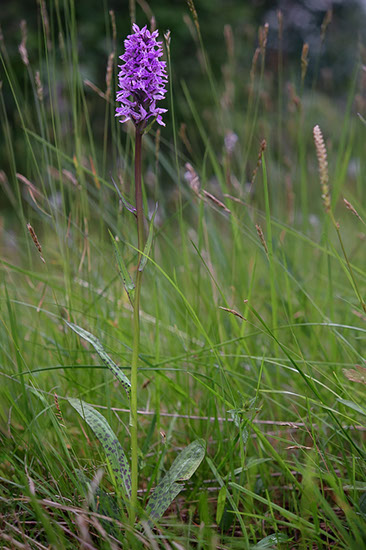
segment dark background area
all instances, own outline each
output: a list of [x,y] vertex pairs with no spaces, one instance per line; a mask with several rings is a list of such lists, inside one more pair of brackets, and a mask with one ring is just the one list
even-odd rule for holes
[[[233,120],[237,111],[241,117],[245,107],[250,68],[255,50],[258,45],[258,27],[268,21],[269,26],[264,86],[267,90],[267,104],[276,102],[279,59],[283,59],[283,87],[286,95],[289,81],[297,93],[300,85],[302,47],[305,42],[309,44],[309,62],[304,86],[306,90],[315,90],[330,97],[341,105],[345,103],[356,65],[365,64],[366,0],[279,0],[275,2],[267,0],[197,0],[195,4],[203,41],[220,96],[224,93],[228,54],[225,28],[232,31],[234,50],[234,74],[236,91],[232,111]],[[212,97],[207,76],[203,74],[200,51],[192,13],[184,0],[141,0],[136,3],[136,20],[139,25],[150,24],[153,15],[162,38],[167,29],[171,31],[171,55],[176,113],[178,128],[182,122],[188,125],[192,122],[192,114],[184,98],[181,83],[186,82],[198,112],[203,113],[209,128]],[[88,79],[101,89],[105,88],[107,58],[112,49],[111,28],[109,10],[113,10],[116,18],[117,38],[116,50],[118,55],[123,54],[123,41],[130,29],[130,3],[126,0],[80,0],[75,3],[79,69],[82,80]],[[2,0],[0,18],[2,33],[1,49],[26,96],[30,96],[32,92],[29,76],[21,59],[18,48],[22,38],[20,26],[22,19],[27,22],[27,48],[32,69],[45,76],[44,49],[40,39],[42,35],[41,1],[37,0]],[[11,90],[2,66],[1,74],[3,98],[14,141],[22,134]],[[57,9],[62,18],[70,15],[68,1],[45,1],[49,19],[53,44],[58,44],[58,37],[53,34],[58,26]],[[104,116],[95,93],[87,89],[89,109],[92,117],[96,141],[102,142]],[[8,172],[9,166],[1,133],[0,142],[0,168]],[[171,109],[166,116],[167,125],[163,135],[167,141],[172,141]],[[60,91],[64,87],[62,70],[54,76],[59,80]],[[282,14],[282,33],[279,27],[279,10]],[[21,170],[21,150],[16,162]],[[56,51],[56,65],[61,59],[60,52]],[[217,131],[220,144],[223,136]]]
[[[253,56],[253,46],[259,25],[268,22],[270,27],[268,45],[270,50],[277,51],[279,46],[277,11],[281,11],[283,15],[283,32],[282,47],[288,62],[298,60],[304,42],[309,43],[310,59],[317,55],[321,44],[321,26],[327,11],[332,10],[330,25],[331,29],[324,46],[322,65],[331,67],[338,82],[349,75],[358,52],[359,41],[366,35],[366,0],[280,0],[276,2],[267,0],[197,0],[195,4],[205,45],[215,72],[219,73],[226,56],[223,33],[225,24],[231,25],[236,40],[240,45],[235,55],[244,62]],[[105,15],[110,9],[114,10],[121,51],[123,39],[130,29],[130,7],[128,1],[104,0],[80,0],[76,3],[76,17],[78,28],[80,55],[83,70],[89,77],[98,78],[101,73],[104,77],[105,57],[109,53]],[[154,0],[150,2],[144,0],[136,3],[137,24],[148,24],[153,14],[159,29],[163,32],[170,28],[173,38],[172,47],[175,71],[182,78],[189,78],[195,65],[192,61],[196,50],[187,21],[190,12],[185,0]],[[0,19],[5,41],[11,56],[17,56],[21,38],[20,23],[23,18],[27,21],[29,38],[28,47],[30,51],[37,46],[37,30],[41,24],[38,0],[2,0]],[[54,1],[46,1],[46,5],[52,25]],[[63,2],[58,2],[61,13],[64,9]]]

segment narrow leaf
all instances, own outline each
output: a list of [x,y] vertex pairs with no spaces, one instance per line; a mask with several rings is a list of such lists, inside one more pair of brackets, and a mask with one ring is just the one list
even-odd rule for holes
[[78,399],[71,398],[67,399],[72,406],[88,424],[102,445],[116,479],[123,486],[128,497],[131,495],[131,479],[130,468],[125,454],[116,436],[106,420],[101,414],[88,404]]
[[123,283],[125,289],[131,303],[133,304],[135,286],[129,273],[122,256],[119,251],[118,245],[116,241],[111,232],[109,232],[114,246],[115,255],[117,262],[119,273]]
[[155,122],[157,118],[158,117],[154,117],[152,120],[145,129],[143,133],[144,135],[148,133]]
[[129,380],[126,376],[121,370],[114,362],[105,351],[102,345],[98,339],[90,333],[77,325],[76,325],[65,320],[65,323],[76,333],[82,338],[90,343],[94,348],[104,363],[112,372],[121,383],[129,398],[130,392],[131,384]]
[[337,401],[342,404],[346,406],[363,415],[366,415],[366,410],[362,408],[357,404],[349,400],[346,400],[342,398],[337,398]]
[[228,412],[231,416],[235,425],[241,434],[242,440],[244,444],[244,446],[247,442],[249,437],[249,433],[247,429],[245,427],[246,422],[247,424],[247,420],[242,421],[240,414],[241,410],[239,409],[233,409],[228,411]]
[[224,510],[225,510],[226,498],[227,490],[226,486],[222,486],[219,492],[218,497],[217,504],[216,517],[216,521],[217,525],[219,525],[223,516]]
[[113,178],[111,177],[113,184],[120,198],[123,205],[132,213],[136,215],[137,210],[136,209],[135,207],[126,201],[119,189]]
[[145,246],[143,252],[144,255],[141,258],[140,264],[138,269],[142,272],[147,262],[151,247],[152,243],[153,233],[154,221],[158,206],[156,202],[156,206],[150,222],[149,231],[149,232]]
[[292,540],[294,539],[291,539],[286,535],[282,533],[276,533],[271,535],[270,535],[261,540],[255,545],[251,547],[251,550],[260,550],[276,548],[278,544],[284,543]]
[[361,513],[365,516],[366,516],[366,493],[363,493],[359,499],[359,508]]
[[200,439],[193,442],[180,453],[173,463],[170,469],[154,490],[149,500],[147,511],[150,517],[150,524],[152,520],[158,521],[174,499],[185,486],[176,482],[190,479],[204,458],[206,445],[204,439]]

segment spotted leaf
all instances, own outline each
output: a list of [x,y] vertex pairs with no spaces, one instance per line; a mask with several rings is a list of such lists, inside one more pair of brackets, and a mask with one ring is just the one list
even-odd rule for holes
[[204,458],[206,445],[204,440],[200,439],[193,442],[180,453],[173,463],[169,471],[159,483],[150,497],[147,509],[147,512],[150,517],[150,523],[159,520],[165,511],[174,499],[185,486],[176,482],[189,480]]
[[104,417],[90,405],[78,399],[70,398],[67,400],[86,422],[90,427],[102,445],[111,466],[114,475],[117,482],[123,486],[127,496],[130,497],[131,493],[131,477],[130,468],[125,454],[115,434]]
[[112,372],[121,383],[129,398],[130,392],[131,384],[129,380],[119,367],[117,366],[105,351],[102,345],[98,339],[93,335],[87,331],[75,324],[69,322],[65,320],[65,323],[76,333],[85,340],[89,342],[94,348],[104,363]]

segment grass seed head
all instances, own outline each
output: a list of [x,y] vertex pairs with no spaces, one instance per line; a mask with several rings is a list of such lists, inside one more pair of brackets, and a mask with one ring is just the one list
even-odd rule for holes
[[256,176],[256,175],[262,163],[262,160],[263,154],[266,149],[267,143],[265,139],[264,138],[261,142],[259,151],[257,159],[257,163],[255,168],[253,171],[251,182],[251,184],[252,186],[255,180]]
[[42,248],[40,244],[36,234],[33,228],[29,222],[27,225],[27,228],[36,247],[40,255],[41,260],[45,263],[45,261],[42,255]]
[[108,58],[107,68],[106,73],[106,91],[105,95],[107,100],[109,100],[111,93],[111,87],[113,71],[114,53],[115,52],[111,52]]
[[268,249],[263,232],[263,231],[260,225],[258,224],[255,225],[259,237],[263,247],[267,255],[268,255]]
[[329,25],[331,23],[333,14],[332,9],[328,9],[328,10],[325,15],[321,26],[321,40],[324,41],[327,28]]
[[328,169],[327,154],[324,139],[320,128],[317,124],[313,130],[314,142],[315,144],[318,161],[320,180],[322,191],[322,196],[324,207],[326,212],[329,212],[331,207],[330,191],[328,183]]
[[304,43],[303,45],[301,57],[301,77],[302,83],[304,80],[306,75],[309,59],[308,61],[309,45],[308,43]]
[[281,42],[283,38],[283,12],[279,9],[277,12],[278,31],[278,33],[279,41]]
[[38,71],[36,71],[35,76],[35,80],[37,95],[38,99],[42,102],[44,97],[43,91],[43,87],[40,76],[40,72]]
[[22,61],[23,62],[25,66],[29,66],[29,60],[28,51],[26,45],[28,36],[27,29],[27,24],[25,20],[22,20],[20,24],[21,32],[22,36],[22,40],[18,48]]
[[269,26],[268,22],[267,24],[266,22],[263,26],[259,27],[258,38],[259,36],[259,44],[261,55],[264,56],[265,54],[268,36]]
[[185,166],[186,171],[184,175],[184,179],[188,182],[191,188],[194,192],[195,194],[199,195],[201,185],[200,182],[199,177],[191,164],[187,162]]
[[233,31],[231,25],[227,24],[224,27],[224,35],[228,58],[231,62],[234,58],[234,38]]
[[354,207],[348,200],[344,198],[345,199],[343,199],[347,209],[349,209],[360,221],[364,223],[363,219],[361,217]]
[[116,28],[115,13],[113,9],[109,10],[109,13],[111,21],[112,31],[113,42],[115,45],[117,36]]

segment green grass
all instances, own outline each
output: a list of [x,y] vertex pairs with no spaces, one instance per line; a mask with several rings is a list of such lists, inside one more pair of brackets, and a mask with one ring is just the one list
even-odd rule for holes
[[[150,489],[156,486],[181,449],[197,438],[206,441],[205,460],[155,528],[129,525],[127,505],[93,433],[67,400],[79,397],[105,416],[130,459],[129,402],[125,393],[90,345],[71,331],[63,320],[72,321],[97,336],[112,359],[130,377],[133,335],[131,306],[120,279],[109,231],[118,238],[119,250],[134,279],[137,259],[135,218],[122,206],[110,180],[112,175],[129,201],[133,202],[133,131],[114,120],[114,105],[96,94],[82,76],[77,44],[82,40],[71,0],[49,14],[50,23],[39,28],[37,45],[22,75],[13,66],[4,47],[1,53],[4,75],[0,107],[6,164],[1,179],[10,206],[2,216],[0,300],[0,478],[1,542],[5,548],[271,548],[361,549],[366,545],[365,387],[362,375],[366,315],[360,302],[365,294],[364,240],[365,236],[365,127],[355,111],[354,96],[360,86],[357,66],[347,100],[341,103],[301,85],[301,67],[271,83],[270,72],[259,57],[252,94],[248,90],[250,67],[238,67],[230,57],[234,102],[221,101],[229,82],[215,82],[207,52],[200,51],[205,61],[202,77],[211,92],[211,102],[204,108],[174,72],[174,35],[171,47],[171,87],[168,103],[173,119],[158,135],[155,128],[143,141],[144,212],[152,211],[158,200],[153,246],[144,273],[141,298],[141,333],[138,380],[140,503],[145,510]],[[319,123],[327,143],[333,215],[339,226],[343,249],[329,215],[323,211],[312,127]],[[202,189],[197,195],[184,177],[186,161],[193,165]],[[239,139],[231,157],[223,146],[226,129],[236,132]],[[263,137],[268,145],[250,193],[249,185]],[[297,108],[286,93],[286,76],[302,92]],[[102,9],[109,52],[115,47],[108,12]],[[42,246],[43,263],[25,225],[30,221]],[[97,505],[91,506],[84,475],[93,480]],[[111,95],[113,99],[122,36],[118,37]],[[40,70],[44,99],[38,97],[34,76]],[[187,112],[186,138],[182,139],[181,123],[178,113]],[[344,205],[342,198],[348,198],[362,219],[355,217]],[[261,226],[268,251],[259,238],[255,225]],[[204,194],[204,190],[219,199],[227,209]],[[360,382],[351,379],[357,364]],[[198,48],[204,48],[204,37],[198,36]],[[104,79],[95,84],[104,91]],[[175,101],[185,102],[173,111]]]

